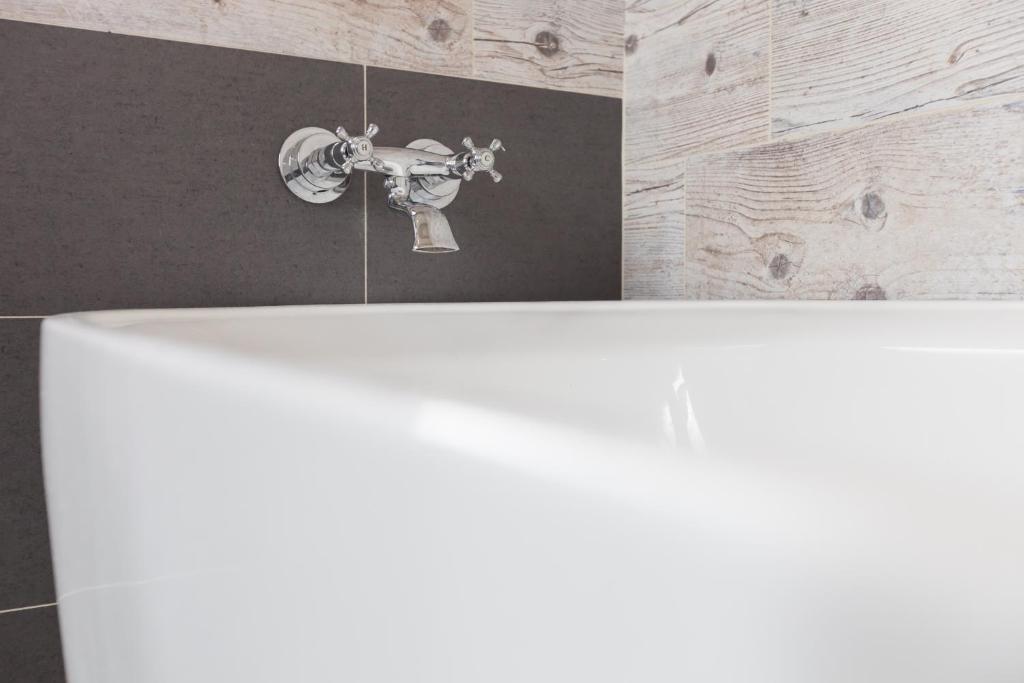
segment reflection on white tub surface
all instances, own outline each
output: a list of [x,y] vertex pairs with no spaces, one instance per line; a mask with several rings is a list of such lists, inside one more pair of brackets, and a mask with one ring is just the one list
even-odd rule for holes
[[63,639],[70,683],[350,681],[364,683],[673,682],[995,682],[1024,680],[1024,495],[1024,304],[880,304],[544,304],[328,307],[91,313],[52,318],[44,326],[43,373],[44,456]]

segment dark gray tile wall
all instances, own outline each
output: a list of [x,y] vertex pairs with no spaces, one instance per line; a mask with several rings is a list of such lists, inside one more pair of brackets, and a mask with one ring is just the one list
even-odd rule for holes
[[62,683],[65,679],[61,654],[57,611],[55,607],[25,610],[0,615],[0,680],[12,683]]
[[0,320],[0,610],[54,602],[54,596],[39,444],[38,387],[39,320],[35,319]]
[[[63,681],[55,608],[8,611],[54,601],[39,455],[37,393],[39,319],[13,319],[86,309],[364,302],[524,300],[618,299],[620,294],[620,100],[371,68],[364,73],[363,67],[0,20],[0,412],[0,681]],[[342,200],[318,206],[303,203],[283,189],[274,161],[283,138],[303,125],[361,127],[364,108],[381,129],[377,144],[403,145],[418,137],[433,137],[454,148],[467,133],[482,143],[501,136],[510,149],[498,161],[506,180],[497,186],[484,176],[464,185],[447,213],[463,251],[438,257],[411,253],[412,233],[405,217],[386,210],[379,176],[372,176],[364,206],[362,177]]]
[[[52,606],[54,594],[39,444],[38,396],[39,319],[0,319],[0,681],[56,683],[64,680],[56,608]],[[4,611],[37,604],[50,606],[11,612]]]
[[283,138],[305,121],[363,120],[363,67],[14,22],[0,22],[0,53],[3,113],[0,119],[0,315],[39,315],[81,309],[359,302],[363,300],[363,210],[359,202],[336,202],[325,208],[307,204],[285,192],[274,161]]
[[367,116],[382,127],[376,144],[401,147],[423,136],[435,139],[455,150],[461,150],[460,141],[469,134],[479,146],[498,136],[508,149],[499,153],[496,166],[505,177],[496,185],[484,173],[461,185],[457,199],[444,210],[461,250],[452,254],[432,255],[412,253],[412,231],[407,218],[386,208],[383,184],[371,177],[368,189],[368,255],[367,288],[369,302],[593,300],[620,298],[621,244],[621,100],[568,93],[541,92],[531,88],[373,68],[367,70]]

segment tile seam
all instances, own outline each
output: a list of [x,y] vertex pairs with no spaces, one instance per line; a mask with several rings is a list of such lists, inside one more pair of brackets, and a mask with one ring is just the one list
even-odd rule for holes
[[[368,187],[369,179],[367,174],[363,172],[363,197],[362,199],[363,207],[363,278],[364,292],[363,303],[368,305]],[[365,63],[363,66],[363,130],[365,131],[368,125],[368,78],[367,76],[368,68]]]
[[[622,57],[621,107],[620,136],[620,182],[621,204],[620,247],[620,300],[626,300],[626,216],[627,212],[626,203],[626,179],[627,175],[626,148],[627,110],[626,103],[627,83],[626,54],[623,48]],[[628,11],[624,6],[622,36],[623,44],[625,43],[627,27],[626,15]]]
[[1024,97],[1014,92],[970,101],[971,103],[953,107],[945,107],[923,110],[919,112],[898,114],[888,117],[861,122],[838,128],[825,128],[801,134],[776,133],[771,139],[732,146],[717,147],[713,146],[699,147],[684,153],[687,159],[744,151],[785,143],[803,142],[830,135],[839,135],[901,122],[912,121],[930,116],[935,117],[967,112],[1016,101],[1024,101]]
[[57,606],[57,602],[53,602],[49,603],[45,603],[20,607],[0,610],[0,615],[15,613],[39,609],[43,609]]
[[[200,42],[138,32],[121,32],[108,27],[91,27],[65,23],[0,17],[0,20],[58,28],[104,33],[111,35],[162,41],[175,43],[241,51],[293,59],[302,59],[354,66],[360,66],[359,61],[347,61],[322,57],[285,53],[253,47],[242,47],[224,42]],[[427,70],[408,67],[401,64],[381,63],[370,63],[369,66],[406,72],[463,79],[498,84],[511,85],[555,92],[561,92],[613,99],[622,99],[610,92],[543,84],[524,83],[519,81],[503,81],[439,69]],[[471,68],[475,74],[475,51],[470,47]]]

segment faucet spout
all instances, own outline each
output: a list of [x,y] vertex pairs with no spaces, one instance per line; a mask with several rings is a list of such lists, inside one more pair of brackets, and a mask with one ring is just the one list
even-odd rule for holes
[[432,254],[454,252],[459,250],[447,219],[441,211],[429,205],[412,202],[391,194],[388,199],[388,205],[391,209],[404,213],[411,219],[414,233],[413,252]]

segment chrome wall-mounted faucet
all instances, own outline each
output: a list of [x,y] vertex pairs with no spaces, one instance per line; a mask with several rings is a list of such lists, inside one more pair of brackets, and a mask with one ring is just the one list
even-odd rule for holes
[[477,147],[469,136],[462,141],[465,151],[457,153],[435,140],[419,139],[402,148],[373,146],[372,139],[379,129],[371,123],[363,135],[351,137],[342,126],[333,133],[321,128],[309,127],[295,131],[285,140],[279,155],[279,170],[286,185],[293,194],[308,202],[325,203],[337,199],[348,189],[354,170],[384,174],[388,207],[404,214],[411,220],[414,234],[414,251],[422,253],[444,253],[458,250],[448,222],[441,210],[454,200],[463,180],[469,181],[478,173],[488,173],[494,182],[500,182],[503,176],[495,170],[495,152],[505,149],[500,140],[494,138],[488,147]]

